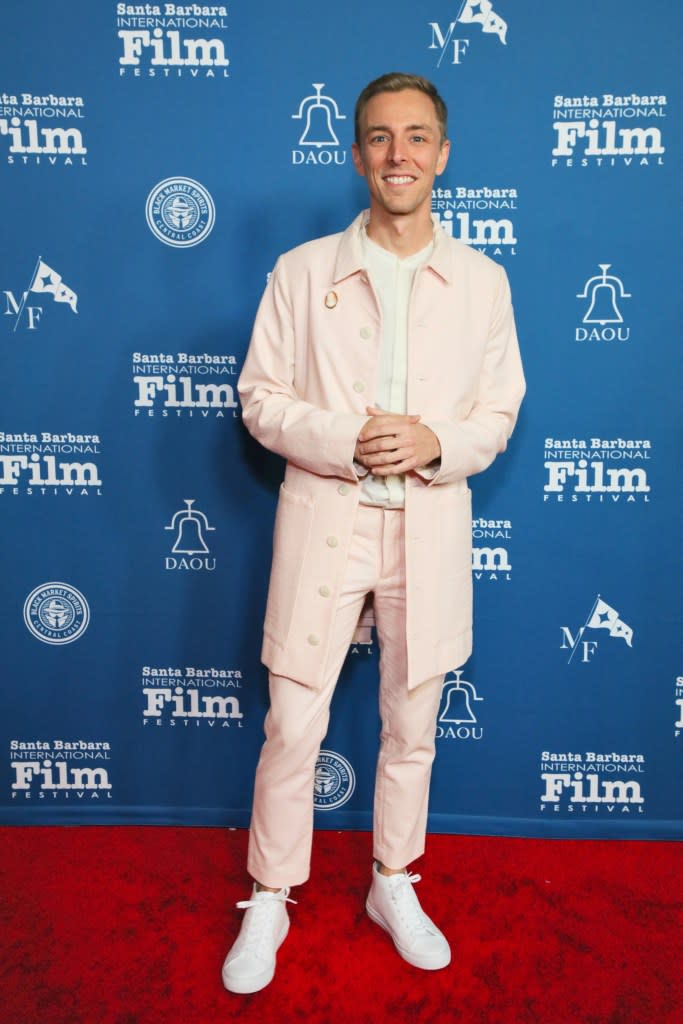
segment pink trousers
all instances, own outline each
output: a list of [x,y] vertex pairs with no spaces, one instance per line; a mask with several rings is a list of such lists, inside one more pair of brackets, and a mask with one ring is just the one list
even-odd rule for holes
[[266,738],[257,767],[247,866],[252,878],[269,887],[293,886],[305,882],[309,876],[313,825],[314,772],[320,745],[327,730],[332,696],[367,594],[373,591],[375,617],[380,650],[379,708],[382,725],[374,795],[374,857],[389,868],[401,869],[423,853],[431,771],[435,750],[436,719],[444,676],[433,677],[409,692],[407,685],[404,512],[360,505],[358,509],[348,561],[334,625],[323,687],[318,691],[282,676],[270,675],[270,706],[265,723]]

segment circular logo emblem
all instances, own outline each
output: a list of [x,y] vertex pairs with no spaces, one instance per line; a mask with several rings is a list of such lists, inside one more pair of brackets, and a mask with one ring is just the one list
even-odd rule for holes
[[212,197],[202,185],[193,179],[182,177],[174,177],[163,180],[152,189],[147,198],[146,205],[146,217],[148,225],[157,238],[166,244],[177,247],[191,247],[203,241],[212,230],[215,218],[215,209]]
[[354,791],[356,782],[355,773],[351,765],[345,758],[333,751],[321,750],[316,765],[314,776],[314,808],[321,811],[335,809],[341,806],[349,800]]
[[33,590],[26,599],[23,612],[26,625],[30,631],[37,639],[50,644],[64,644],[72,642],[80,637],[88,626],[90,615],[88,603],[82,594],[75,588],[59,582],[50,582],[42,585]]

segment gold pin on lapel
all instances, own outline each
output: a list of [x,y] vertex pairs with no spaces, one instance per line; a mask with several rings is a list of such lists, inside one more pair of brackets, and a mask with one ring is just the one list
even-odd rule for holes
[[335,308],[338,303],[338,296],[335,291],[331,291],[326,294],[324,301],[326,308],[331,309]]

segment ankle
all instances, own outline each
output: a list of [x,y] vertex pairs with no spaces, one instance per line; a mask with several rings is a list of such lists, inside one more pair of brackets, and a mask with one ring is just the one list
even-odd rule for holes
[[406,868],[398,869],[392,869],[387,867],[379,861],[375,861],[378,873],[386,877],[389,877],[393,875],[406,873]]
[[268,887],[256,881],[255,883],[256,891],[259,892],[263,891],[266,892],[276,893],[281,891],[281,887],[277,888]]

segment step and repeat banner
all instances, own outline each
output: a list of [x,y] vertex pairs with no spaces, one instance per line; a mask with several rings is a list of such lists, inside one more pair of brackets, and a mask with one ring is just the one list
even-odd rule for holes
[[[511,281],[529,390],[510,449],[472,483],[475,654],[445,678],[429,822],[434,831],[534,836],[668,838],[683,836],[683,700],[681,506],[681,83],[679,48],[683,9],[672,3],[629,0],[437,0],[336,6],[310,3],[132,4],[101,0],[7,0],[2,9],[0,104],[2,401],[0,411],[1,820],[6,823],[141,823],[246,826],[267,698],[267,676],[259,657],[275,503],[284,465],[246,435],[236,389],[257,305],[278,254],[306,240],[345,228],[367,199],[350,159],[355,98],[367,81],[391,69],[420,73],[434,80],[449,106],[452,156],[433,193],[433,209],[444,231],[502,263]],[[369,828],[378,734],[376,640],[370,631],[348,653],[315,777],[318,827]]]

